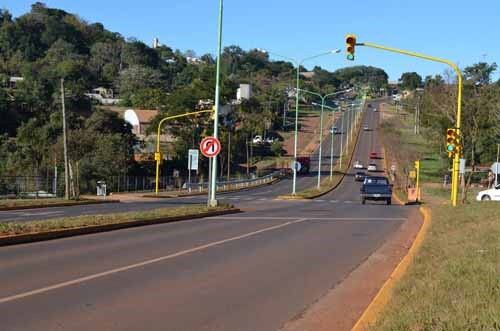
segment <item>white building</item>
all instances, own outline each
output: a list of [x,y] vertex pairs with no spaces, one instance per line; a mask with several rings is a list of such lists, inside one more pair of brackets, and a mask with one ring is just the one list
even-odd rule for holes
[[242,99],[249,100],[252,96],[252,88],[250,84],[240,84],[240,86],[237,90],[237,101],[239,101],[244,100]]

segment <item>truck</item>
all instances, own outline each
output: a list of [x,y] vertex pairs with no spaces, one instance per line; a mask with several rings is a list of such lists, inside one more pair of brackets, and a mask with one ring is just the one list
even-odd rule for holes
[[366,204],[366,200],[383,201],[385,200],[387,205],[391,205],[392,201],[392,184],[390,184],[387,177],[379,176],[367,176],[364,181],[362,185],[360,190],[361,196],[361,200],[362,204]]
[[310,170],[310,157],[308,156],[300,156],[296,159],[301,165],[301,167],[299,171],[298,170],[298,174],[308,174]]

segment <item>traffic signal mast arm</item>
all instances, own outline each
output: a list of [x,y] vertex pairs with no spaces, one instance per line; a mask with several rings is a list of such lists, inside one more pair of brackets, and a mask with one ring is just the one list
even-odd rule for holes
[[[446,64],[452,68],[457,75],[457,83],[458,87],[457,98],[457,108],[455,129],[456,136],[460,138],[461,120],[462,97],[463,79],[461,72],[456,64],[448,60],[423,54],[405,50],[389,47],[367,42],[361,43],[356,42],[354,46],[364,46],[391,52],[419,58],[435,62]],[[453,207],[457,205],[458,195],[458,185],[459,171],[460,153],[454,153],[452,165],[452,180],[451,199]],[[350,53],[351,49],[354,53],[354,48],[349,48],[349,42],[356,41],[356,35],[346,35],[347,51],[347,58],[353,60],[354,58],[354,54]],[[458,144],[458,138],[457,139]]]

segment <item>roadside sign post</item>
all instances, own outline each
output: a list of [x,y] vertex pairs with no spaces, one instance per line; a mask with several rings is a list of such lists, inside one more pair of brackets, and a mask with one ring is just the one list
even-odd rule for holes
[[200,146],[200,150],[203,155],[209,159],[209,177],[208,200],[207,204],[210,206],[212,201],[216,201],[215,196],[216,186],[216,182],[214,179],[215,173],[214,175],[213,168],[216,165],[215,160],[216,156],[220,153],[221,149],[221,145],[219,140],[215,137],[206,137],[201,141]]
[[195,170],[196,171],[198,170],[198,166],[199,152],[197,149],[189,149],[188,154],[188,191],[191,192],[191,170]]

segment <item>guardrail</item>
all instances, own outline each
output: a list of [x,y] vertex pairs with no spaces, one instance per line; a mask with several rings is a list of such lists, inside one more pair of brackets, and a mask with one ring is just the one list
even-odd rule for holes
[[[276,171],[268,175],[261,177],[250,179],[245,179],[226,181],[221,181],[216,183],[216,191],[225,191],[239,189],[267,184],[284,176],[287,173],[283,170],[279,170],[281,171]],[[207,189],[209,182],[205,182],[201,183],[192,183],[190,184],[186,183],[186,189],[189,191],[196,190],[201,192]]]

